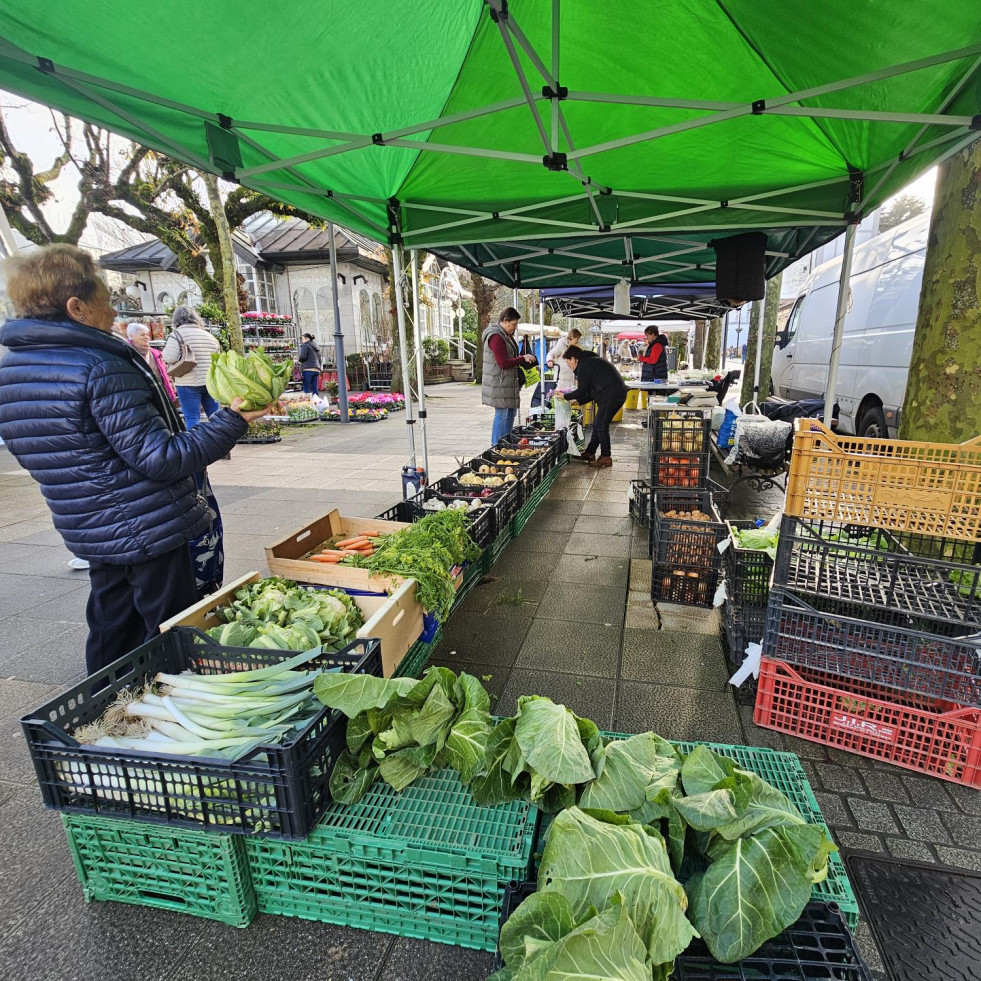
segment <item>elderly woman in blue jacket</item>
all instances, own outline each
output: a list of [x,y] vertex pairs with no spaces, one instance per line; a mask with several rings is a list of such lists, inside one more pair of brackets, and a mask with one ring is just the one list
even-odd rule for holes
[[162,622],[198,600],[188,542],[204,533],[210,522],[207,502],[198,490],[195,475],[226,455],[262,410],[242,413],[240,398],[189,432],[185,430],[154,374],[139,353],[112,332],[114,315],[109,292],[89,254],[69,245],[53,245],[7,262],[7,291],[20,319],[9,320],[0,330],[0,343],[8,349],[0,366],[0,435],[16,459],[37,481],[68,549],[91,564],[86,663],[90,673],[116,660],[154,635]]

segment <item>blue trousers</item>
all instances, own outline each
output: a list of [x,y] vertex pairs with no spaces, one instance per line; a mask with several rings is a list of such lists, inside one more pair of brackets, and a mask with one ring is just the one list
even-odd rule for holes
[[208,418],[220,409],[219,403],[208,393],[206,386],[185,386],[177,385],[177,395],[187,428],[191,429],[200,423],[202,406]]
[[492,444],[495,445],[514,428],[515,419],[517,411],[517,408],[496,408],[494,418],[492,433]]
[[320,372],[316,370],[302,370],[302,392],[314,395],[318,394],[318,385]]

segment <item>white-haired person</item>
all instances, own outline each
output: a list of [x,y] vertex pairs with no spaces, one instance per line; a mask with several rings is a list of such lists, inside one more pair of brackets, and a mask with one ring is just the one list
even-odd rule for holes
[[177,395],[163,359],[161,352],[153,348],[151,344],[151,332],[149,327],[141,323],[135,322],[129,324],[126,329],[127,338],[130,344],[137,350],[147,363],[163,387],[168,397],[172,403],[177,401]]
[[175,365],[180,358],[181,349],[179,339],[183,340],[191,350],[197,364],[188,372],[175,378],[176,391],[186,426],[190,429],[201,423],[202,408],[209,420],[219,409],[219,404],[207,391],[206,382],[212,354],[221,352],[220,342],[208,332],[196,311],[188,306],[177,306],[172,317],[172,330],[162,351],[163,360],[169,368]]

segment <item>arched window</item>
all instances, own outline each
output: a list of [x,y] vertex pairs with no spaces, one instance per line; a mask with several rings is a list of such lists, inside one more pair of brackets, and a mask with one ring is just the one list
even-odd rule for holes
[[183,291],[178,294],[177,301],[177,305],[184,305],[188,304],[189,300],[187,291]]
[[175,305],[172,295],[169,292],[163,291],[157,295],[157,306],[159,311],[163,311],[165,312],[171,310]]

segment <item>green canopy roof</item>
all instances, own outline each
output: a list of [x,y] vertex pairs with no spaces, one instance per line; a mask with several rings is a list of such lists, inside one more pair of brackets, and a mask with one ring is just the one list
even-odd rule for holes
[[976,138],[981,108],[981,5],[975,0],[787,0],[782,4],[745,0],[382,0],[357,4],[328,0],[296,0],[274,5],[256,0],[183,0],[135,5],[124,0],[8,0],[0,8],[0,86],[115,130],[132,139],[375,237],[401,236],[406,247],[436,251],[504,282],[546,286],[607,283],[625,276],[641,283],[712,281],[715,271],[707,240],[755,228],[768,233],[768,275],[836,234],[938,160]]

